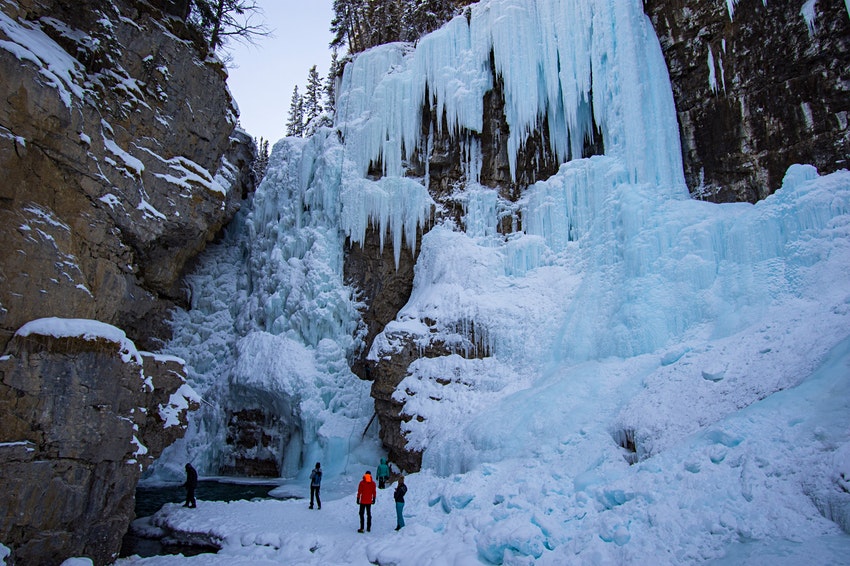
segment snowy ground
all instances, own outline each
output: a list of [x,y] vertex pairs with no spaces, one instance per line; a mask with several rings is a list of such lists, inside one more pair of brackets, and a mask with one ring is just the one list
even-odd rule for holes
[[850,536],[821,514],[833,514],[837,522],[850,523],[850,495],[839,486],[850,478],[850,338],[832,350],[824,363],[801,385],[774,395],[683,439],[673,448],[632,466],[613,458],[594,466],[580,460],[570,445],[584,442],[581,431],[562,439],[563,446],[533,457],[483,465],[468,473],[442,478],[426,472],[407,477],[406,528],[396,533],[391,488],[378,493],[371,533],[359,534],[354,492],[358,476],[340,476],[326,494],[322,510],[308,510],[305,500],[218,503],[200,502],[197,510],[169,504],[153,518],[156,524],[221,544],[220,553],[186,558],[178,556],[121,559],[117,564],[395,564],[424,565],[500,563],[511,564],[674,564],[710,562],[718,564],[850,564]]

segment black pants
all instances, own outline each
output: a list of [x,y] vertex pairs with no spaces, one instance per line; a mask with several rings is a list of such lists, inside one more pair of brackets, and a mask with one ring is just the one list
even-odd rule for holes
[[360,530],[363,530],[364,526],[364,511],[367,518],[366,526],[366,530],[369,531],[371,530],[371,524],[372,520],[371,511],[371,504],[365,504],[361,503],[359,510],[360,526]]
[[321,508],[320,491],[320,486],[311,486],[310,495],[310,508],[313,508],[314,502],[314,497],[319,510]]
[[196,507],[196,502],[194,493],[195,491],[195,487],[186,487],[186,501],[184,506],[189,507]]

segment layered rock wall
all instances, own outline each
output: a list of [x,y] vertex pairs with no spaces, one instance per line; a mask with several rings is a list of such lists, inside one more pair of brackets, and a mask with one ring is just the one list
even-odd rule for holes
[[127,362],[126,347],[108,339],[30,334],[25,337],[15,332],[31,321],[46,317],[106,322],[144,349],[155,350],[169,335],[169,310],[187,301],[181,280],[194,258],[237,211],[240,201],[253,187],[251,168],[254,150],[250,136],[237,129],[237,110],[225,84],[226,69],[183,19],[188,4],[181,0],[78,0],[0,0],[0,241],[0,371],[0,542],[12,548],[12,564],[53,564],[69,556],[91,556],[97,565],[112,562],[132,517],[135,487],[143,467],[184,432],[189,404],[184,394],[182,362],[143,354]]
[[249,169],[250,159],[227,152],[251,139],[235,137],[236,109],[225,85],[226,74],[220,62],[203,51],[179,19],[169,18],[143,1],[70,3],[3,0],[0,24],[0,74],[0,167],[5,173],[0,189],[0,329],[0,347],[27,320],[47,316],[90,318],[117,325],[144,348],[154,349],[168,329],[160,323],[173,303],[184,299],[179,280],[185,267],[236,211],[241,190],[236,188]]
[[49,334],[30,333],[14,336],[0,362],[0,480],[4,488],[0,503],[0,540],[11,549],[13,564],[57,564],[72,556],[88,556],[97,564],[110,564],[117,556],[123,536],[133,518],[135,488],[143,468],[185,432],[187,411],[198,403],[176,392],[186,381],[182,362],[137,352],[132,343],[101,336],[53,336]]
[[[795,163],[809,163],[826,173],[850,166],[850,21],[846,4],[843,0],[793,1],[740,0],[736,3],[694,0],[647,0],[644,4],[659,37],[668,67],[678,114],[687,184],[695,197],[718,201],[756,201],[777,190],[788,166]],[[735,5],[731,18],[727,5]]]

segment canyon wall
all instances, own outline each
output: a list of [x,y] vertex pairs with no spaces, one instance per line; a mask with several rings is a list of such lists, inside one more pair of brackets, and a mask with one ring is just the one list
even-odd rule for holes
[[[0,472],[4,489],[0,499],[0,541],[12,549],[11,564],[57,564],[69,556],[89,556],[97,565],[113,562],[133,514],[134,490],[142,470],[186,429],[186,411],[198,407],[179,359],[165,359],[135,350],[155,350],[170,336],[169,310],[188,301],[181,280],[193,259],[233,216],[252,186],[253,141],[237,127],[238,110],[226,87],[226,69],[208,50],[201,36],[184,23],[186,3],[170,1],[98,0],[0,0],[0,171],[0,350]],[[103,335],[89,333],[86,320],[110,329]],[[56,335],[50,328],[78,328],[82,330]],[[42,331],[20,332],[29,324],[41,325]]]
[[678,114],[686,179],[693,196],[718,202],[742,201],[755,202],[777,190],[788,166],[797,163],[814,164],[822,174],[848,167],[850,151],[850,20],[846,3],[841,0],[793,1],[739,0],[730,15],[726,2],[689,0],[648,0],[644,3],[660,41],[669,71]]

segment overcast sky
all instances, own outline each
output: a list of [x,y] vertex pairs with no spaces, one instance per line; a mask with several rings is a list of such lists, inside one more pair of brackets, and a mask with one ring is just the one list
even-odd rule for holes
[[258,37],[255,45],[232,44],[233,64],[229,71],[228,85],[240,108],[240,123],[253,137],[269,139],[272,144],[285,135],[285,129],[293,88],[298,84],[299,92],[303,93],[310,67],[315,64],[323,81],[327,74],[332,53],[328,46],[332,36],[329,30],[332,14],[332,0],[260,0],[267,26],[273,30],[273,37]]

